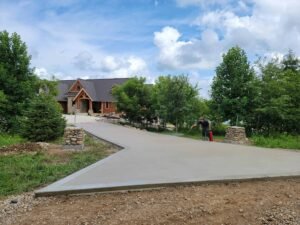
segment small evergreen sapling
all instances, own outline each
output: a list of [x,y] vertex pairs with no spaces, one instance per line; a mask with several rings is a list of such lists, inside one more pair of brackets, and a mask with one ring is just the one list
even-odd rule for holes
[[46,95],[37,96],[30,102],[28,110],[25,113],[25,117],[22,124],[22,135],[29,140],[34,141],[47,141],[54,140],[59,137],[63,135],[64,129],[66,125],[66,122],[62,115],[62,111],[60,106],[55,100],[52,96]]

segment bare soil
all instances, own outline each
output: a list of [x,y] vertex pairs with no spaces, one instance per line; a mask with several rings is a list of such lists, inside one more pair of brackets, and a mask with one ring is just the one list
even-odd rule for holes
[[0,147],[0,153],[1,155],[16,154],[22,153],[35,152],[40,151],[44,148],[38,143],[24,143],[20,144],[16,144],[8,146]]
[[194,186],[182,186],[153,190],[116,193],[97,194],[70,196],[61,196],[46,198],[34,198],[32,192],[18,196],[12,196],[0,202],[0,224],[7,225],[13,224],[24,225],[39,225],[44,224],[67,225],[116,224],[141,225],[160,224],[171,225],[175,224],[226,225],[257,225],[261,224],[278,225],[288,224],[295,225],[300,225],[300,178],[276,180],[228,183],[222,184],[206,184]]

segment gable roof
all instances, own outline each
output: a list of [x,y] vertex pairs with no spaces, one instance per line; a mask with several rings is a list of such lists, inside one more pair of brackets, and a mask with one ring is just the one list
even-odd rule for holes
[[87,96],[89,99],[93,101],[93,100],[88,93],[83,87],[77,94],[74,98],[73,100],[75,101],[77,97],[78,99],[78,95],[79,97],[82,92],[84,92]]
[[[112,86],[121,84],[127,81],[129,79],[127,78],[114,78],[112,79],[88,79],[84,80],[82,79],[78,79],[81,84],[90,97],[95,101],[108,102],[114,102],[113,96],[111,94]],[[67,96],[74,95],[74,97],[77,93],[75,95],[71,92],[69,92],[70,87],[78,80],[61,80],[59,81],[58,82],[58,89],[59,95],[58,93],[57,100],[60,101],[67,101]]]

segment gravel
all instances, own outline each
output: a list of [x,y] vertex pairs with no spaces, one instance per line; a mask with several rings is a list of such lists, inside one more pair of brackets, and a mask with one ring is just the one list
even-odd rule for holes
[[[7,225],[17,224],[22,225],[32,225],[49,224],[61,225],[70,224],[74,225],[89,224],[122,224],[139,225],[162,224],[170,225],[177,224],[232,225],[300,225],[300,178],[293,179],[217,184],[206,184],[195,186],[183,186],[143,191],[131,191],[119,193],[93,194],[88,195],[66,196],[43,198],[34,198],[32,192],[7,198],[0,202],[0,224]],[[12,204],[12,200],[18,202]]]

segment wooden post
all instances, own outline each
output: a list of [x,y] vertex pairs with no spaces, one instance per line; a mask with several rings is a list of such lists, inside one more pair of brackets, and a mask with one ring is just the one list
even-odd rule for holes
[[93,101],[89,100],[89,111],[92,110],[92,102]]
[[104,114],[104,102],[101,102],[101,114]]

